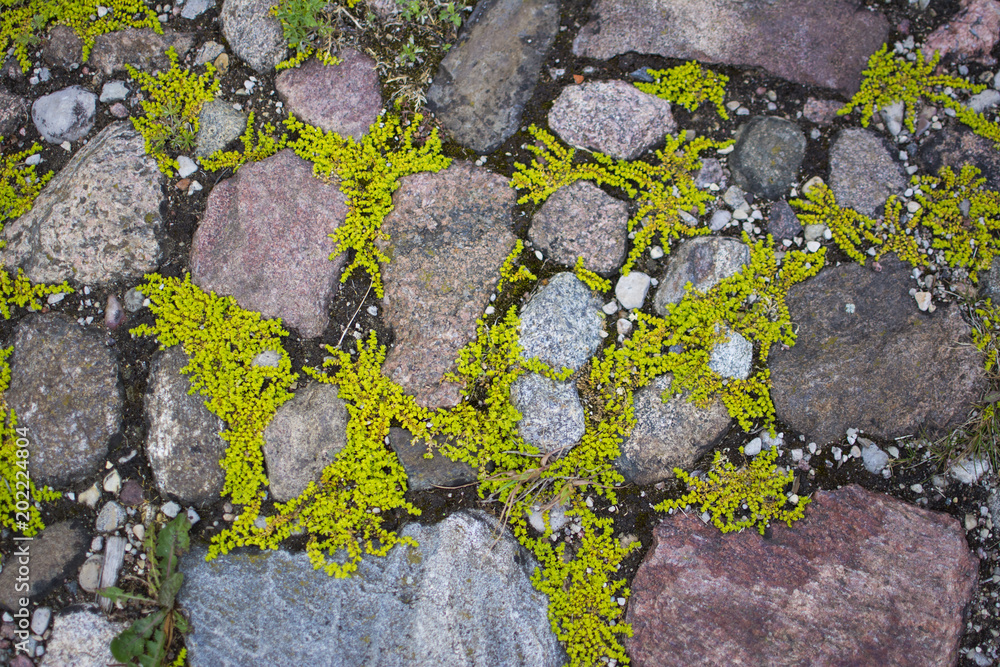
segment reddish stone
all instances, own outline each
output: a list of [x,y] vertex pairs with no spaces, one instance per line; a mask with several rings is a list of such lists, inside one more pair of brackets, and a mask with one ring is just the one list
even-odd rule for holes
[[179,190],[186,190],[191,183],[191,179],[187,178],[178,181],[174,186]]
[[820,100],[809,96],[803,108],[803,116],[811,122],[821,125],[829,125],[836,119],[838,110],[844,106],[841,102],[834,100]]
[[144,500],[144,492],[142,487],[136,480],[126,480],[119,495],[119,499],[123,505],[134,507],[141,505]]
[[377,118],[382,106],[376,63],[370,57],[352,49],[346,49],[337,56],[343,60],[340,64],[328,66],[314,59],[309,60],[299,67],[282,71],[275,80],[275,87],[291,113],[306,123],[317,126],[326,131],[331,131],[360,140]]
[[818,492],[804,519],[790,526],[776,523],[767,539],[754,530],[725,534],[693,514],[676,513],[655,528],[653,546],[634,578],[627,618],[635,635],[625,643],[635,667],[679,665],[955,665],[963,629],[963,610],[976,588],[978,561],[967,548],[963,529],[956,520],[853,485],[833,492]]
[[516,242],[511,230],[511,213],[517,197],[504,177],[459,161],[439,173],[421,173],[404,178],[393,198],[394,210],[386,217],[381,230],[389,234],[391,241],[379,243],[391,261],[381,269],[385,285],[384,314],[395,333],[395,343],[383,366],[384,372],[424,407],[450,407],[458,404],[460,385],[442,380],[445,373],[454,370],[458,351],[475,337],[476,321],[488,304],[490,292],[499,277],[499,269]]
[[298,329],[302,336],[309,338],[321,335],[328,324],[328,306],[337,289],[343,255],[331,262],[329,258],[337,247],[329,235],[347,218],[346,200],[335,177],[328,183],[314,176],[310,163],[298,157],[290,150],[285,150],[269,158],[242,167],[235,177],[219,183],[209,195],[206,211],[193,239],[190,263],[194,282],[203,289],[233,296],[245,308],[261,312],[266,317],[280,317],[285,325]]
[[33,667],[34,663],[28,656],[23,654],[19,654],[10,661],[9,667]]
[[928,57],[936,51],[940,52],[942,57],[952,56],[960,60],[976,60],[991,66],[997,61],[989,55],[1000,36],[1000,3],[995,0],[962,0],[961,9],[952,20],[938,28],[926,38],[923,50]]

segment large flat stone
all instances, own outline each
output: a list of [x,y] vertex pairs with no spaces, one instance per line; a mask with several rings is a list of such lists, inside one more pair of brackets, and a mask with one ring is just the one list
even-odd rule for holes
[[190,261],[193,280],[202,289],[233,296],[242,307],[261,312],[266,318],[280,317],[284,325],[296,328],[304,338],[320,336],[329,322],[328,307],[338,288],[343,255],[329,261],[337,245],[329,236],[347,218],[346,200],[335,177],[328,183],[313,176],[311,164],[287,149],[262,161],[245,165],[234,177],[216,185],[209,196],[205,213],[193,238]]
[[892,195],[900,195],[907,185],[907,179],[900,164],[894,159],[882,137],[868,130],[857,128],[850,128],[839,132],[830,150],[830,185],[839,206],[851,208],[870,217],[875,217],[875,212]]
[[385,287],[384,316],[395,332],[395,342],[383,366],[384,372],[425,407],[457,405],[461,386],[442,380],[445,373],[454,370],[458,351],[475,337],[476,321],[488,304],[490,292],[499,277],[499,269],[516,242],[511,230],[511,215],[516,197],[505,178],[457,160],[448,168],[437,173],[426,172],[405,177],[393,198],[394,209],[384,220],[382,230],[390,235],[390,241],[379,243],[391,261],[381,269]]
[[956,519],[853,486],[830,492],[818,491],[804,518],[790,527],[777,522],[766,539],[754,530],[723,534],[715,526],[703,523],[695,513],[675,513],[653,530],[654,543],[634,579],[627,618],[635,633],[625,644],[635,667],[714,665],[956,665],[963,628],[963,610],[976,588],[978,564],[966,545],[964,532]]
[[167,50],[173,47],[182,61],[193,45],[195,37],[193,33],[176,32],[168,28],[164,29],[161,35],[148,28],[127,28],[97,36],[87,64],[107,76],[117,71],[124,71],[127,64],[149,73],[155,70],[164,70],[170,68],[170,61],[166,54]]
[[[0,606],[14,612],[20,608],[20,598],[36,599],[49,593],[65,580],[74,578],[85,557],[90,537],[82,523],[75,521],[64,521],[47,527],[26,544],[28,549],[27,564],[19,562],[24,557],[16,556],[13,550],[3,561],[3,571],[0,575]],[[29,569],[28,581],[18,582],[18,578],[23,578],[19,568],[24,564]],[[21,590],[26,582],[29,587],[25,590]]]
[[871,11],[853,0],[771,0],[764,2],[736,2],[722,0],[598,0],[592,12],[594,18],[581,29],[573,44],[573,51],[578,56],[605,60],[631,51],[665,57],[745,67],[761,67],[773,74],[797,83],[835,89],[851,94],[857,91],[869,56],[882,45],[888,35],[888,22],[882,14]]
[[481,153],[492,152],[518,129],[524,106],[531,97],[546,55],[555,37],[559,24],[559,0],[482,0],[465,23],[457,44],[446,55],[427,93],[427,104],[449,134],[457,143]]

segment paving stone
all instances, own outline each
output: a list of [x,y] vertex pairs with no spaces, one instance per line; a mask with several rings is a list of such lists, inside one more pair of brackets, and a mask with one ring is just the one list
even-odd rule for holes
[[279,73],[275,81],[275,88],[291,114],[308,124],[359,140],[376,120],[382,108],[382,102],[376,63],[368,56],[353,49],[345,49],[337,54],[342,62],[336,65],[328,66],[315,59],[310,59],[298,67],[284,70]]
[[557,371],[565,367],[577,371],[601,346],[604,321],[600,314],[602,303],[574,274],[567,272],[555,275],[537,293],[521,311],[520,343],[525,358],[537,357]]
[[93,127],[96,110],[97,96],[79,86],[70,86],[37,99],[32,106],[31,114],[33,123],[46,142],[58,144],[76,141],[87,135]]
[[837,117],[837,112],[845,105],[838,100],[818,99],[813,97],[809,97],[803,107],[803,116],[809,121],[821,125],[830,125]]
[[570,449],[585,433],[585,415],[575,383],[571,380],[566,382],[557,382],[535,373],[528,373],[515,381],[511,387],[510,394],[512,405],[523,415],[518,424],[518,431],[521,437],[542,452]]
[[699,408],[688,400],[686,395],[669,396],[665,402],[661,396],[672,386],[673,374],[658,376],[650,385],[635,392],[633,399],[636,425],[621,446],[621,455],[615,464],[628,480],[636,484],[645,485],[674,477],[674,467],[691,470],[696,462],[719,442],[728,430],[731,419],[725,406],[717,399],[706,408]]
[[994,190],[1000,190],[1000,153],[996,149],[993,142],[972,132],[972,130],[961,125],[951,125],[928,138],[922,145],[917,154],[916,162],[923,170],[936,175],[942,166],[949,166],[958,173],[964,164],[971,164],[979,169],[986,180],[985,186]]
[[654,307],[657,314],[666,316],[668,304],[680,302],[685,294],[685,286],[689,281],[694,289],[705,293],[724,279],[740,271],[750,260],[750,248],[736,239],[712,236],[691,238],[681,243],[668,258],[668,262],[654,296]]
[[91,539],[82,523],[74,521],[63,521],[46,527],[28,543],[28,591],[20,590],[17,581],[21,564],[16,549],[8,553],[3,563],[3,571],[0,575],[0,605],[13,613],[21,608],[20,599],[26,597],[36,600],[52,591],[65,580],[74,578],[77,570],[83,562]]
[[287,46],[281,25],[277,18],[270,15],[271,0],[224,0],[220,14],[221,30],[234,54],[257,72],[263,74],[270,72],[285,58]]
[[174,31],[169,28],[163,28],[163,34],[159,34],[148,28],[128,28],[97,36],[86,66],[109,76],[116,72],[126,72],[125,68],[126,64],[149,73],[158,70],[169,70],[170,62],[166,53],[169,48],[173,47],[181,63],[193,46],[195,37],[192,33]]
[[225,423],[209,411],[205,404],[206,398],[198,391],[190,394],[191,384],[189,378],[180,372],[189,360],[180,345],[176,345],[158,354],[151,365],[147,395],[144,408],[145,418],[149,426],[146,445],[146,453],[159,491],[163,496],[175,498],[185,505],[204,505],[216,501],[223,488],[224,476],[220,463],[225,454],[226,444],[219,435],[226,427]]
[[480,153],[492,152],[517,131],[525,105],[532,95],[542,66],[559,27],[559,5],[557,0],[482,0],[465,22],[457,43],[444,58],[427,93],[427,105],[447,132],[457,143]]
[[786,201],[782,200],[778,200],[772,204],[768,219],[767,227],[767,231],[777,241],[784,239],[792,239],[796,236],[801,236],[803,232],[803,225],[794,211]]
[[911,284],[910,269],[891,256],[882,260],[880,273],[853,263],[824,269],[818,276],[790,288],[787,303],[792,321],[798,323],[796,344],[786,351],[776,344],[770,354],[772,393],[778,419],[820,444],[841,438],[847,428],[860,428],[873,437],[889,439],[925,430],[930,434],[939,433],[961,424],[986,387],[981,357],[968,338],[970,330],[954,304],[931,313],[920,312],[909,292]]
[[959,12],[927,36],[922,50],[929,57],[937,50],[945,60],[975,60],[991,66],[997,62],[990,54],[1000,37],[1000,4],[994,0],[961,0]]
[[806,139],[798,125],[782,118],[757,116],[739,128],[735,146],[729,162],[733,175],[733,182],[745,191],[770,200],[781,198],[797,178],[799,168],[805,155]]
[[444,444],[444,439],[438,440],[430,447],[433,456],[430,460],[423,457],[428,451],[427,441],[415,439],[408,430],[391,426],[389,434],[390,445],[404,467],[407,477],[407,487],[409,491],[421,491],[430,490],[436,487],[452,487],[474,483],[477,478],[477,471],[467,463],[452,461],[437,449],[438,445]]
[[567,266],[574,266],[578,257],[583,257],[586,269],[608,276],[619,268],[625,260],[628,216],[627,203],[609,196],[590,182],[578,181],[558,190],[549,197],[533,217],[528,236],[535,247],[543,251],[551,260]]
[[214,100],[203,105],[199,117],[199,129],[197,134],[195,155],[199,157],[206,157],[219,150],[223,150],[229,143],[237,139],[246,131],[247,116],[241,112],[233,109],[231,104],[218,100]]
[[17,413],[19,425],[29,428],[32,448],[28,470],[34,483],[61,487],[81,481],[96,472],[107,451],[109,440],[121,427],[123,401],[118,380],[118,366],[100,331],[93,329],[85,330],[67,315],[29,315],[18,324],[13,337],[14,352],[11,364],[12,379],[6,397],[8,404]]
[[963,530],[956,519],[853,485],[834,491],[817,491],[805,517],[790,527],[775,521],[767,538],[753,530],[724,534],[692,513],[674,513],[653,530],[653,544],[631,584],[632,595],[626,617],[635,634],[624,642],[635,667],[679,665],[848,664],[955,665],[964,628],[963,611],[976,589],[978,561],[968,550]]
[[0,252],[0,263],[8,267],[20,266],[32,282],[56,283],[69,279],[87,284],[136,279],[158,267],[161,256],[159,236],[162,225],[160,209],[164,179],[153,158],[146,155],[142,136],[127,122],[117,122],[109,125],[80,149],[40,193],[29,212],[6,224],[0,236],[7,244]]
[[459,160],[438,173],[425,172],[404,177],[393,199],[394,208],[381,227],[392,239],[379,244],[391,261],[381,268],[385,289],[382,314],[395,333],[395,342],[383,366],[384,372],[425,407],[449,407],[458,404],[460,386],[443,380],[444,374],[452,370],[459,350],[476,336],[476,320],[486,307],[504,259],[514,247],[515,239],[511,231],[511,216],[516,196],[505,178]]
[[579,32],[573,43],[574,55],[602,60],[630,52],[743,67],[761,67],[774,75],[797,83],[836,89],[849,94],[857,91],[869,56],[886,41],[889,26],[885,16],[849,0],[773,0],[766,2],[732,2],[728,0],[640,0],[624,3],[613,0],[598,0],[591,11],[592,18]]
[[300,495],[311,481],[319,481],[323,469],[333,461],[347,443],[346,429],[348,421],[348,414],[344,401],[339,398],[337,387],[328,384],[310,383],[296,391],[293,398],[279,407],[264,433],[264,452],[271,492],[277,502],[285,502]]
[[623,80],[589,82],[565,87],[553,104],[548,116],[549,125],[561,139],[572,146],[597,151],[619,159],[634,160],[664,139],[665,134],[676,132],[677,125],[671,113],[671,106],[668,101],[644,92]]
[[283,551],[235,553],[206,564],[204,548],[196,547],[180,564],[186,578],[178,600],[191,615],[192,629],[185,641],[191,666],[271,664],[396,667],[402,662],[413,667],[511,665],[558,667],[568,661],[547,620],[547,598],[532,587],[529,579],[538,564],[505,530],[497,541],[495,521],[480,513],[459,512],[432,526],[410,523],[399,532],[418,541],[418,547],[398,543],[385,557],[365,556],[354,576],[338,580],[314,569],[305,554]]
[[45,644],[45,652],[40,663],[41,667],[104,667],[115,662],[110,650],[110,642],[127,627],[125,622],[111,622],[95,608],[78,605],[73,605],[63,610],[55,616],[51,636]]
[[0,136],[5,137],[11,136],[29,117],[30,106],[25,98],[11,93],[1,88],[0,89]]
[[873,132],[858,128],[852,128],[839,131],[830,150],[830,185],[839,206],[850,208],[870,217],[875,217],[876,210],[883,205],[890,195],[901,195],[906,187],[908,180],[900,164],[894,159],[885,141]]
[[320,336],[329,323],[328,307],[339,286],[338,278],[345,259],[340,254],[334,262],[329,259],[337,246],[329,236],[345,220],[347,213],[346,199],[335,177],[328,183],[313,176],[311,164],[287,149],[264,160],[243,166],[233,178],[220,182],[209,195],[205,213],[192,241],[190,262],[193,281],[202,289],[233,296],[242,307],[260,312],[266,317],[280,317],[285,326],[296,328],[304,338]]
[[41,51],[42,59],[49,65],[55,67],[70,68],[71,65],[83,62],[83,41],[72,27],[62,25],[52,26],[43,42]]

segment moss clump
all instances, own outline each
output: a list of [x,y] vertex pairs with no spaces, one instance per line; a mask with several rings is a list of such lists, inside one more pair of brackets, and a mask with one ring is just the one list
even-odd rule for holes
[[721,118],[728,120],[729,116],[724,106],[725,87],[729,80],[727,76],[705,68],[696,61],[690,61],[682,65],[664,70],[647,70],[647,73],[655,79],[654,83],[638,82],[634,85],[641,90],[682,106],[691,112],[696,111],[703,102],[712,102]]
[[793,482],[794,475],[791,471],[779,472],[774,462],[778,454],[775,448],[756,456],[749,466],[737,468],[725,458],[721,452],[716,453],[710,470],[704,479],[690,475],[681,469],[675,467],[675,475],[689,487],[688,493],[677,499],[664,501],[654,507],[661,512],[680,509],[693,505],[710,515],[712,523],[724,533],[737,531],[756,526],[762,536],[772,520],[783,521],[790,526],[793,521],[803,518],[805,507],[809,502],[809,498],[796,498],[796,503],[784,495],[784,488]]
[[351,249],[355,255],[340,277],[344,283],[357,268],[370,274],[375,292],[380,299],[384,295],[378,263],[390,261],[376,246],[377,240],[389,238],[381,230],[382,221],[392,209],[392,195],[398,187],[403,176],[424,171],[436,172],[450,165],[450,159],[441,154],[441,143],[435,129],[419,145],[415,136],[423,117],[417,114],[405,128],[398,115],[384,113],[359,142],[306,124],[290,116],[284,123],[298,137],[287,140],[287,146],[295,151],[297,155],[314,163],[314,173],[321,178],[328,178],[335,173],[339,178],[341,191],[347,196],[349,209],[346,220],[331,236],[338,244],[331,258]]
[[[8,220],[12,220],[29,211],[35,199],[45,185],[54,176],[52,171],[40,177],[36,174],[34,165],[25,164],[24,160],[30,156],[38,153],[42,147],[35,142],[30,148],[15,154],[0,156],[0,230]],[[0,241],[0,249],[5,245],[5,241]],[[0,135],[0,143],[4,140]]]
[[515,241],[515,246],[511,252],[505,259],[500,269],[500,278],[495,289],[498,293],[502,291],[507,287],[516,283],[522,280],[537,280],[536,276],[522,264],[519,263],[519,259],[524,249],[524,243],[519,239]]
[[10,384],[11,374],[8,359],[13,351],[13,346],[5,349],[0,348],[0,525],[30,537],[45,528],[37,503],[53,501],[62,497],[60,493],[48,487],[37,487],[30,479],[28,469],[30,434],[27,428],[18,427],[17,417],[13,409],[9,409],[4,395]]
[[132,119],[132,123],[145,139],[146,152],[155,158],[161,171],[169,177],[179,165],[176,159],[168,154],[166,150],[179,151],[189,150],[194,147],[199,124],[198,118],[203,104],[212,100],[219,86],[212,63],[205,63],[205,72],[200,76],[179,66],[177,52],[171,47],[167,52],[171,65],[167,71],[152,75],[141,72],[129,65],[125,66],[131,77],[139,83],[147,98],[140,102],[145,116]]
[[[139,289],[150,301],[150,308],[156,319],[154,326],[142,325],[132,330],[132,335],[156,335],[162,349],[180,343],[190,362],[180,370],[190,378],[192,392],[199,391],[206,399],[207,409],[227,423],[227,429],[219,435],[228,443],[225,458],[220,462],[226,474],[222,494],[231,496],[234,503],[245,504],[259,502],[260,487],[266,483],[263,462],[263,431],[280,405],[292,397],[288,390],[297,376],[291,372],[291,362],[279,339],[288,333],[281,328],[280,320],[266,320],[258,313],[241,309],[233,298],[207,293],[191,283],[189,274],[182,280],[150,273]],[[278,356],[276,364],[260,358],[261,353]]]
[[669,241],[709,233],[709,228],[697,226],[693,214],[704,215],[707,204],[715,198],[712,193],[698,189],[695,184],[695,174],[701,165],[699,157],[704,150],[724,148],[733,142],[718,142],[702,137],[685,143],[683,135],[667,136],[665,148],[656,152],[657,163],[616,160],[599,153],[592,153],[593,162],[576,161],[576,150],[564,147],[548,132],[533,126],[529,130],[540,144],[526,146],[535,156],[530,165],[516,163],[510,186],[525,192],[517,202],[541,204],[558,189],[579,180],[589,180],[597,184],[621,188],[638,201],[638,209],[628,223],[629,230],[634,233],[634,245],[622,270],[626,276],[644,251],[658,237],[665,250],[669,252]]
[[592,290],[599,293],[606,293],[611,289],[612,285],[610,280],[604,279],[595,273],[586,269],[584,265],[584,258],[579,256],[573,270],[578,279],[585,284]]
[[[27,50],[40,44],[39,34],[49,26],[64,25],[71,27],[83,41],[83,61],[87,59],[97,36],[128,28],[149,28],[162,35],[162,29],[154,11],[141,0],[0,0],[0,53],[4,54],[11,50],[24,71],[30,70],[32,64]],[[98,7],[108,10],[101,17]]]
[[208,157],[198,158],[202,168],[208,171],[218,171],[224,169],[229,169],[234,173],[246,163],[259,161],[271,156],[283,149],[287,141],[287,135],[283,134],[276,138],[274,124],[266,123],[256,129],[257,142],[255,146],[253,142],[255,130],[254,126],[255,112],[249,112],[246,129],[241,138],[244,148],[243,152],[218,150]]
[[901,56],[893,57],[887,44],[870,56],[860,89],[844,107],[838,111],[838,115],[846,115],[857,109],[861,111],[861,123],[866,128],[875,112],[901,101],[905,106],[905,124],[910,133],[915,132],[915,122],[919,103],[923,101],[952,110],[958,120],[972,128],[974,132],[994,141],[1000,149],[1000,126],[990,122],[981,114],[970,109],[949,94],[955,91],[981,92],[986,86],[971,83],[959,77],[933,73],[940,59],[940,53],[936,52],[928,62],[920,51],[913,62]]

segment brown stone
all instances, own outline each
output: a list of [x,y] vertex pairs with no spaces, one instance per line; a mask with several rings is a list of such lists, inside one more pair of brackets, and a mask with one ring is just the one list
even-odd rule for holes
[[881,13],[873,12],[854,0],[773,0],[766,2],[733,2],[729,0],[598,0],[592,12],[594,18],[581,29],[573,44],[575,55],[603,60],[631,51],[668,57],[739,66],[762,67],[775,75],[797,83],[835,89],[852,94],[858,90],[868,57],[883,44],[888,34],[888,22]]
[[306,123],[358,140],[368,131],[370,125],[375,122],[382,107],[376,63],[370,57],[352,49],[346,49],[337,55],[343,60],[340,64],[328,66],[314,59],[309,60],[299,67],[282,71],[275,80],[275,87],[291,113]]
[[907,665],[918,667],[956,665],[963,628],[963,610],[976,588],[978,561],[968,550],[963,530],[956,520],[853,485],[833,492],[818,491],[804,518],[790,527],[776,522],[767,539],[754,530],[725,534],[693,513],[675,513],[655,528],[653,545],[631,584],[632,596],[626,618],[635,633],[625,644],[635,667],[682,665]]
[[70,26],[58,25],[52,28],[42,45],[42,59],[51,66],[68,68],[73,64],[81,63],[83,58],[83,41]]
[[845,105],[837,100],[823,100],[809,97],[806,102],[803,108],[803,116],[808,120],[819,125],[830,125],[837,117],[837,112]]
[[578,257],[583,257],[585,268],[603,274],[613,273],[621,266],[625,258],[628,215],[626,203],[612,197],[587,181],[578,181],[560,189],[550,196],[533,217],[528,236],[535,246],[556,262],[569,266],[575,265]]
[[190,263],[194,282],[203,289],[234,296],[242,307],[260,312],[266,317],[280,317],[286,326],[295,327],[306,339],[321,335],[329,322],[328,307],[338,287],[343,254],[334,261],[329,259],[337,244],[329,237],[346,218],[347,207],[336,176],[328,183],[312,175],[312,164],[286,149],[267,159],[243,166],[234,178],[218,183],[209,196],[205,214],[193,238]]
[[27,120],[30,107],[26,99],[19,96],[8,92],[0,87],[0,137],[9,137],[17,129],[18,125]]
[[912,283],[909,267],[892,257],[881,260],[881,273],[853,263],[825,269],[816,277],[790,288],[786,302],[798,335],[794,346],[787,350],[776,344],[770,354],[772,393],[778,419],[820,443],[838,440],[849,427],[864,429],[870,435],[888,439],[922,431],[938,433],[960,425],[987,385],[981,357],[969,338],[970,330],[955,305],[940,306],[934,314],[919,311],[909,292]]
[[14,552],[8,554],[3,563],[3,571],[0,575],[0,606],[12,611],[18,611],[20,598],[25,597],[36,599],[50,592],[65,579],[72,579],[85,558],[90,539],[88,532],[80,522],[64,521],[47,527],[33,538],[31,542],[24,542],[28,547],[29,588],[25,591],[18,590],[17,583],[19,564]]
[[475,337],[477,319],[483,312],[503,261],[516,242],[511,230],[511,216],[516,197],[505,178],[459,160],[440,173],[425,172],[405,177],[393,198],[394,209],[385,219],[382,228],[392,240],[379,243],[391,261],[381,268],[385,285],[384,314],[395,333],[395,342],[382,369],[425,407],[457,405],[460,386],[443,380],[443,374],[454,369],[458,351]]
[[121,31],[117,31],[97,36],[87,64],[108,76],[117,71],[123,71],[125,63],[147,72],[159,69],[166,70],[171,66],[166,52],[170,47],[174,48],[181,62],[194,43],[194,36],[190,33],[178,33],[166,28],[161,35],[148,28],[139,29],[129,28]]
[[977,60],[990,66],[997,61],[989,55],[1000,36],[1000,3],[995,0],[961,0],[961,10],[949,21],[939,27],[925,39],[923,51],[928,57],[937,50],[944,59],[948,57],[960,60]]

